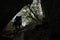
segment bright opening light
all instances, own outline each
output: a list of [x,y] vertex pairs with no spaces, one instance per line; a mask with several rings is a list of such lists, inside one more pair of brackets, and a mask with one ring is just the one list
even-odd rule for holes
[[27,10],[23,9],[24,12],[27,12],[25,11]]

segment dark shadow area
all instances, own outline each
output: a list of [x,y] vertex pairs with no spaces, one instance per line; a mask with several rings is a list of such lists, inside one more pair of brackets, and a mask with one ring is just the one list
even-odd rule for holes
[[60,35],[60,17],[59,19],[60,15],[60,4],[59,0],[41,0],[42,8],[44,12],[46,19],[47,24],[48,23],[47,27],[48,26],[51,32],[51,36],[49,37],[50,39],[48,40],[60,40],[60,37],[57,35]]

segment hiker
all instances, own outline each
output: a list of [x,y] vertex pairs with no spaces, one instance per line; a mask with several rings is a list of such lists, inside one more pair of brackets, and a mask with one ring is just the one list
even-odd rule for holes
[[20,28],[20,27],[22,23],[21,18],[21,16],[16,16],[16,17],[13,24],[15,28],[16,31],[21,29]]

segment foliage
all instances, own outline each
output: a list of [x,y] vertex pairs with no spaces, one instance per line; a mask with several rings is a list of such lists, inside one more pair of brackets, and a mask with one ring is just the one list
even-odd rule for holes
[[[36,0],[38,1],[34,3],[33,2],[31,6],[27,5],[23,7],[20,13],[21,15],[22,13],[21,17],[22,15],[22,24],[25,24],[23,23],[28,24],[32,24],[37,22],[41,22],[44,16],[42,14],[41,16],[40,5],[39,7],[40,3],[39,0]],[[14,24],[10,21],[7,26],[8,28],[13,27],[12,24]]]
[[24,21],[28,20],[27,24],[28,23],[33,22],[42,21],[43,17],[44,16],[40,15],[40,11],[39,4],[40,3],[39,0],[36,0],[38,1],[34,3],[33,2],[31,6],[28,5],[23,8],[22,13],[22,19],[26,18],[25,19]]

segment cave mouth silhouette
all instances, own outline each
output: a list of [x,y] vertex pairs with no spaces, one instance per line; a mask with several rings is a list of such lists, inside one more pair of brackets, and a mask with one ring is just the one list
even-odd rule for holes
[[15,15],[26,5],[30,4],[30,6],[33,1],[34,0],[8,0],[10,1],[6,0],[0,0],[0,5],[1,3],[0,10],[0,14],[1,12],[0,17],[0,32],[2,32],[5,27],[14,16]]

